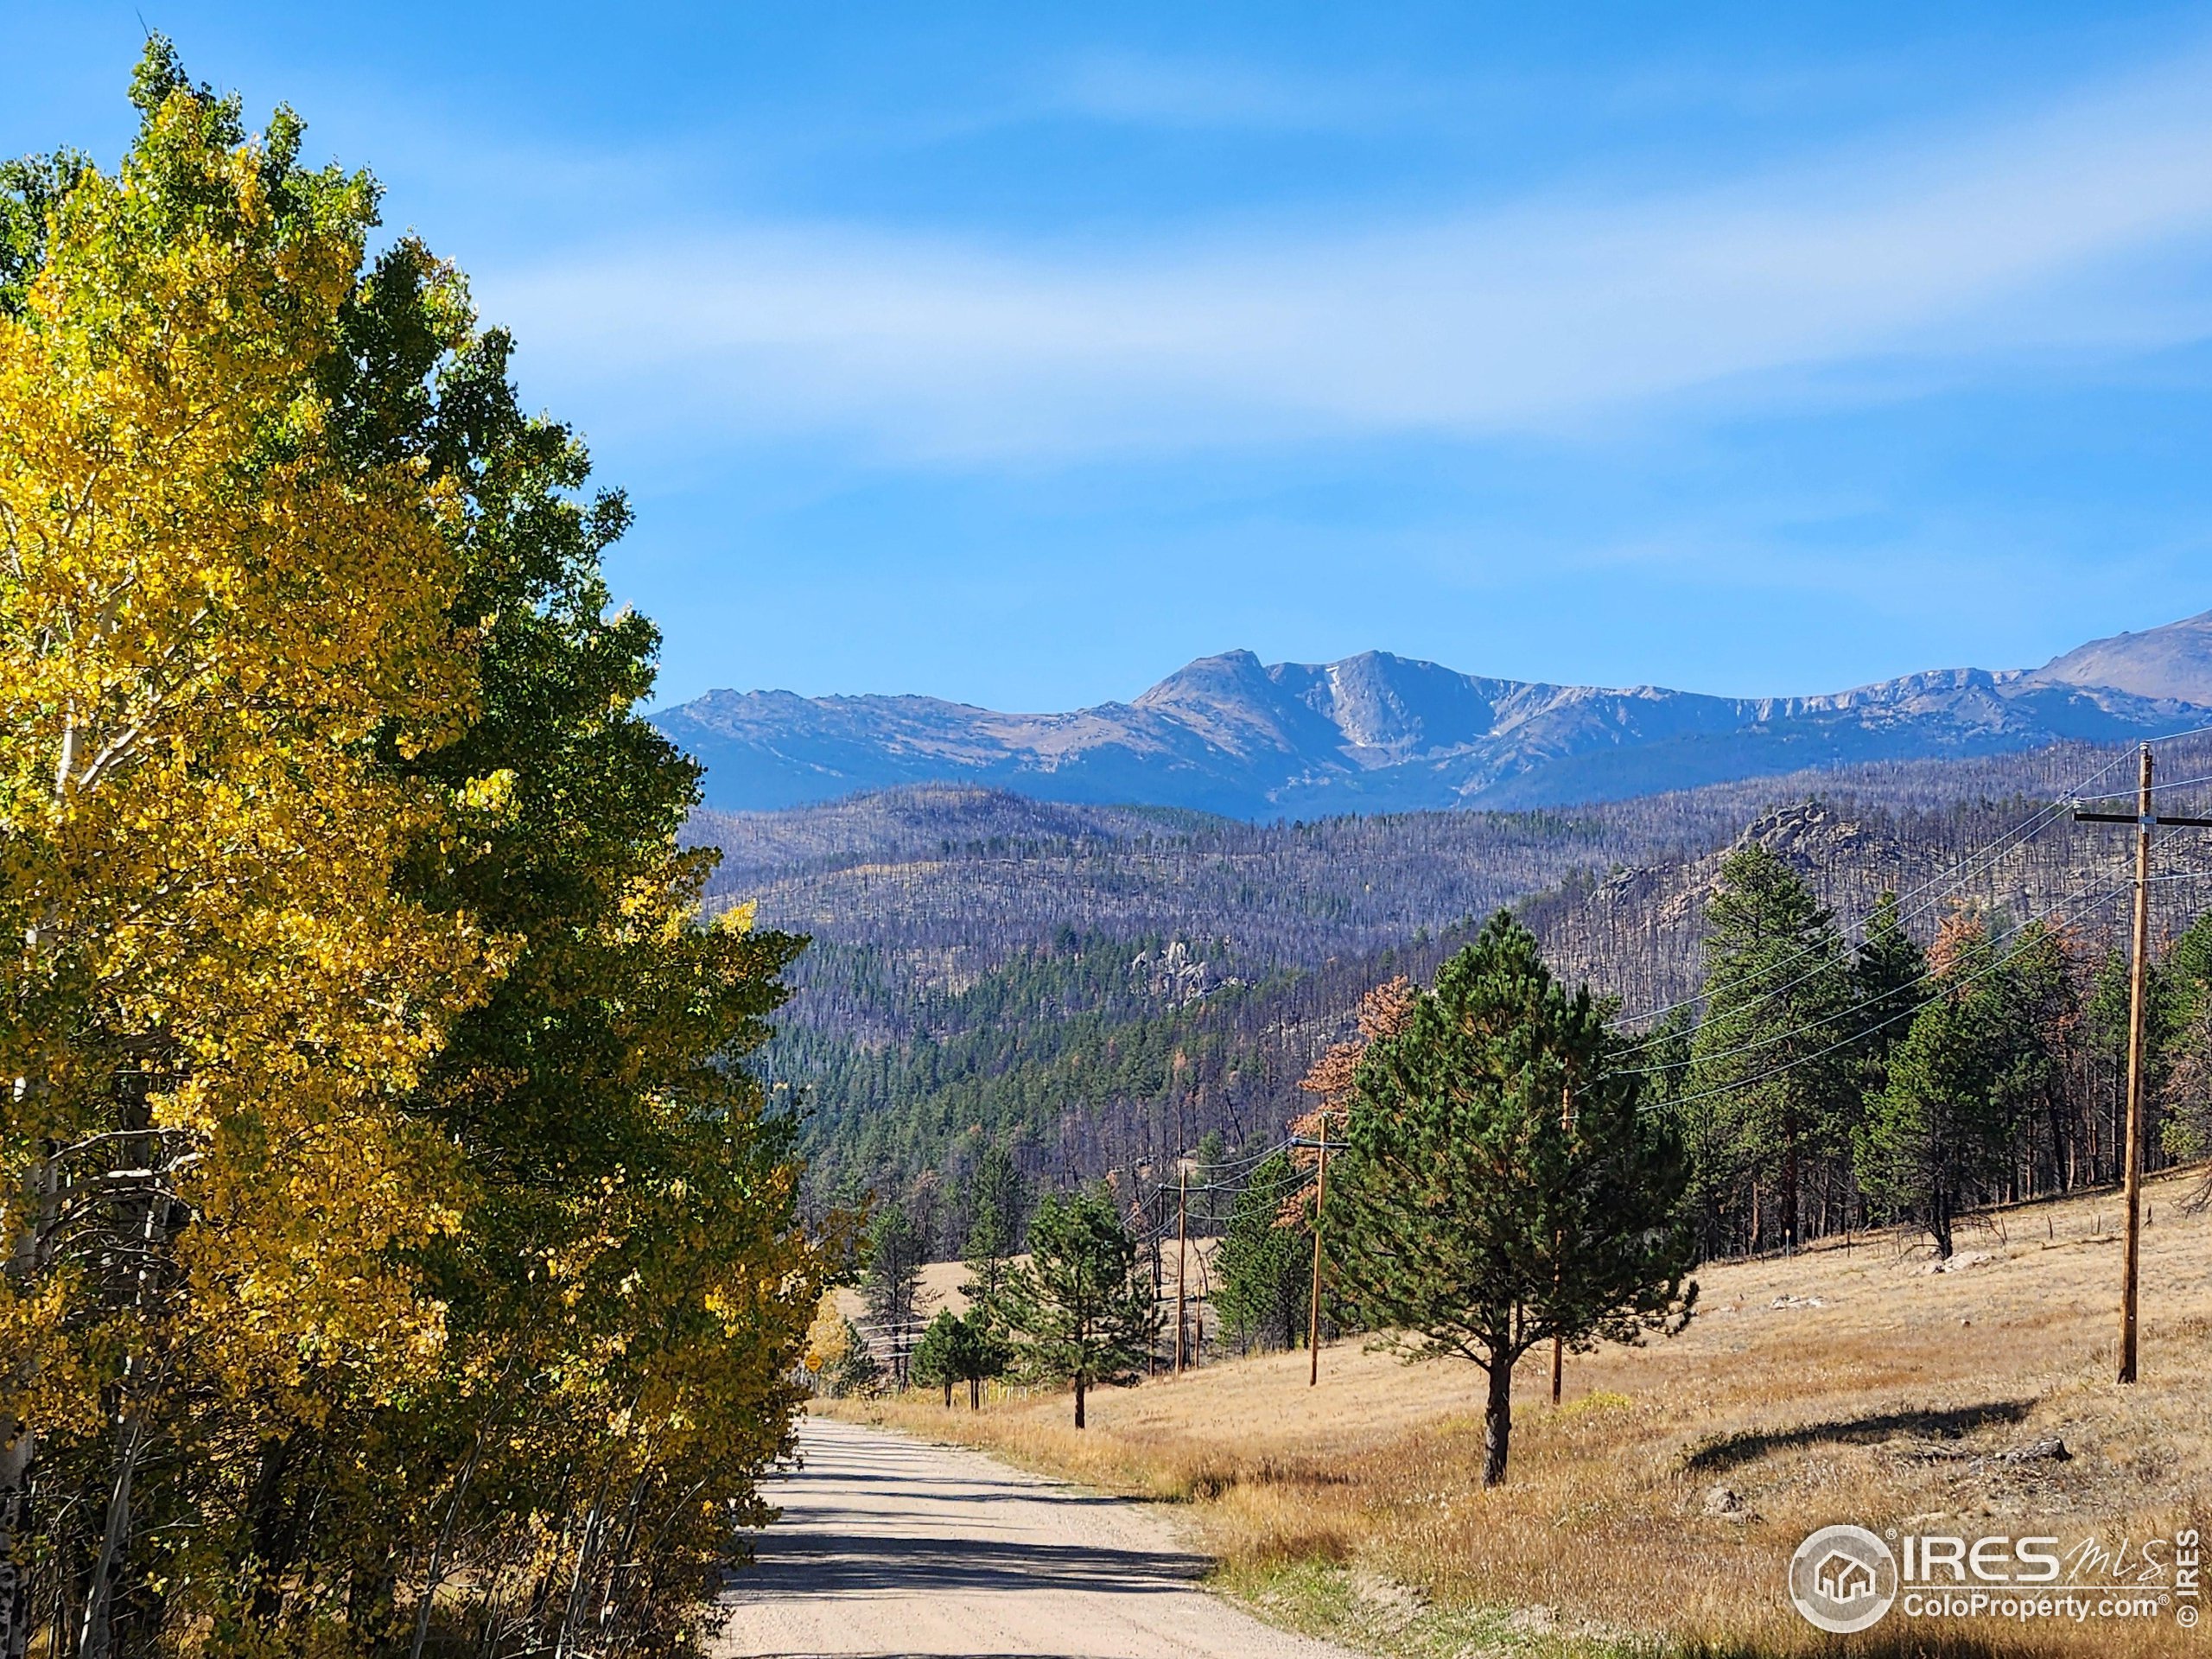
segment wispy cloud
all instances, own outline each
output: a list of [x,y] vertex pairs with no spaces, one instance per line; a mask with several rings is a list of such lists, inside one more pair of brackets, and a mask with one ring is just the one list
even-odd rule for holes
[[635,419],[657,410],[742,429],[845,431],[908,458],[1073,454],[1384,431],[1494,432],[1573,424],[1724,386],[1735,397],[1882,354],[1914,365],[2026,350],[2138,348],[2202,334],[2212,318],[2212,276],[2199,257],[2212,229],[2212,62],[2196,61],[1984,130],[1861,146],[1812,164],[1620,200],[1546,201],[1382,226],[1306,226],[1145,247],[1044,250],[877,232],[859,226],[757,225],[618,246],[482,279],[484,298],[570,378],[632,391]]
[[1322,73],[1245,60],[1116,52],[1090,54],[1064,64],[983,119],[1007,125],[1052,116],[1166,130],[1376,134],[1415,131],[1463,135],[1501,118],[1522,120],[1567,107],[1606,122],[1673,118],[1692,112],[1798,117],[1859,106],[1910,85],[1910,69],[1891,59],[1832,57],[1809,64],[1749,66],[1665,58],[1592,68],[1441,68],[1430,73],[1336,67]]
[[1386,86],[1344,75],[1312,76],[1243,64],[1116,53],[1084,56],[1046,86],[1039,108],[1104,122],[1178,129],[1231,128],[1291,130],[1325,130],[1401,124],[1410,115],[1437,102],[1441,88],[1419,86],[1401,78]]

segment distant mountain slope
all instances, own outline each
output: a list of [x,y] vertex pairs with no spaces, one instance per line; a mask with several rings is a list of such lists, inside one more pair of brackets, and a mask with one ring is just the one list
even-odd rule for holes
[[2196,704],[2212,703],[2212,612],[2139,633],[2126,632],[2086,645],[2057,658],[2029,677],[2038,682],[2109,688],[2145,698],[2173,700]]
[[715,691],[657,716],[659,727],[708,766],[707,804],[719,810],[776,810],[908,783],[962,782],[1057,802],[1168,805],[1250,820],[1472,807],[1517,808],[1611,800],[1815,767],[2018,751],[2065,740],[2103,741],[2170,733],[2212,721],[2212,613],[2179,624],[2087,645],[2034,671],[1936,671],[1818,697],[1729,698],[1649,687],[1605,689],[1486,678],[1376,652],[1325,664],[1267,664],[1242,650],[1196,660],[1135,699],[1064,714],[1006,714],[923,696],[799,696],[786,691]]
[[[1361,991],[1399,971],[1425,977],[1487,911],[1512,905],[1535,926],[1555,968],[1618,996],[1630,1014],[1694,993],[1707,897],[1720,852],[1746,833],[1789,856],[1851,926],[1885,887],[1907,893],[1912,928],[1927,939],[1951,897],[2075,923],[2083,945],[2100,947],[2125,918],[2130,839],[2049,812],[2024,836],[2039,802],[2132,789],[2133,750],[2062,743],[2030,753],[1886,763],[1727,784],[1569,811],[1445,811],[1262,825],[1176,811],[1051,804],[965,785],[910,787],[777,813],[697,814],[690,834],[724,850],[709,902],[757,901],[761,923],[813,936],[791,975],[798,991],[759,1064],[771,1082],[802,1099],[814,1202],[843,1185],[894,1192],[929,1168],[957,1178],[983,1140],[1007,1138],[1040,1179],[1133,1168],[1216,1128],[1238,1145],[1275,1134],[1302,1103],[1296,1079],[1320,1048],[1340,1036]],[[2212,808],[2212,735],[2164,746],[2162,804],[2188,815]],[[2155,889],[2157,933],[2178,931],[2212,895],[2212,881],[2175,880]],[[2161,877],[2212,867],[2186,839],[2153,850]]]

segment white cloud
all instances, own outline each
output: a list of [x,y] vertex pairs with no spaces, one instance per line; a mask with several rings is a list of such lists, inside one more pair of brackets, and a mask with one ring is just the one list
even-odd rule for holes
[[1806,372],[1884,354],[1916,364],[2026,349],[2141,347],[2202,333],[2212,290],[2194,256],[2212,226],[2212,79],[2199,60],[1994,130],[1856,149],[1821,163],[1627,200],[1542,203],[1386,226],[1326,226],[1072,253],[818,226],[756,226],[602,249],[537,268],[479,274],[487,312],[513,322],[556,379],[629,401],[632,421],[669,415],[761,432],[811,427],[854,434],[901,456],[1060,455],[1408,429],[1473,434],[1580,423],[1719,385],[1803,381]]
[[1043,109],[1103,122],[1173,129],[1356,130],[1402,124],[1414,109],[1431,110],[1440,96],[1434,88],[1418,88],[1400,78],[1385,84],[1340,76],[1320,78],[1259,70],[1242,64],[1172,59],[1120,53],[1091,55],[1077,62],[1046,91]]

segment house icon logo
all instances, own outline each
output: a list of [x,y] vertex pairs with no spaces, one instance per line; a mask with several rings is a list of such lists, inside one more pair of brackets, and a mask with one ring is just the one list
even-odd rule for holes
[[1885,1541],[1875,1533],[1853,1524],[1823,1528],[1808,1536],[1792,1556],[1789,1570],[1789,1588],[1794,1606],[1815,1628],[1834,1634],[1849,1634],[1872,1627],[1889,1611],[1897,1595],[1898,1578],[1896,1560]]
[[1876,1593],[1875,1575],[1872,1567],[1856,1557],[1837,1549],[1823,1559],[1814,1572],[1816,1588],[1829,1599],[1842,1605],[1851,1605]]

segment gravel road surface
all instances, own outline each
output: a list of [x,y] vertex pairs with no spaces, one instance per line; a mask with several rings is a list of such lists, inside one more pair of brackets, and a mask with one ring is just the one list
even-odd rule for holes
[[1351,1659],[1345,1649],[1273,1630],[1198,1586],[1205,1562],[1188,1550],[1165,1520],[1142,1507],[1017,1471],[980,1453],[842,1423],[810,1419],[800,1433],[804,1467],[769,1487],[784,1516],[760,1538],[757,1564],[731,1574],[722,1600],[728,1621],[713,1649],[717,1659],[751,1656],[1059,1656],[1109,1659]]

